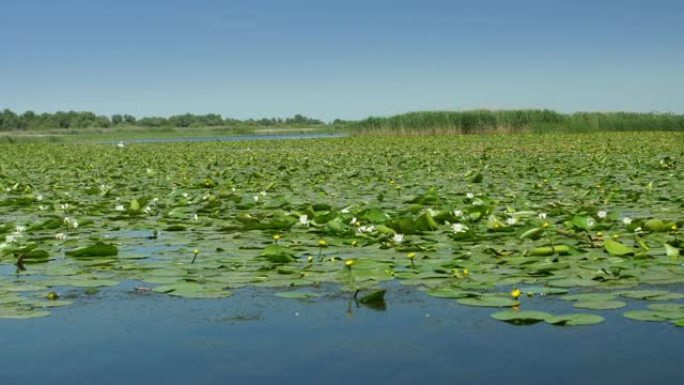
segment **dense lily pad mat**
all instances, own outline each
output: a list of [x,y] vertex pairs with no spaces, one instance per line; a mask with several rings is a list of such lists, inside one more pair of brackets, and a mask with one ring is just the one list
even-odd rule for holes
[[[507,136],[423,138],[349,138],[274,142],[129,144],[125,145],[59,145],[29,144],[0,146],[0,294],[0,307],[9,318],[37,316],[47,313],[41,300],[58,300],[60,292],[71,286],[91,290],[135,279],[158,293],[191,298],[229,297],[234,289],[245,286],[276,287],[281,297],[304,298],[320,295],[320,284],[331,283],[344,292],[371,291],[395,280],[462,305],[524,309],[526,296],[580,294],[573,306],[588,312],[616,311],[631,301],[680,301],[684,296],[683,237],[684,213],[684,135],[675,133],[611,133],[587,135]],[[676,312],[668,312],[666,318],[643,313],[625,313],[632,319],[675,321]],[[583,320],[557,318],[554,323],[572,325]]]

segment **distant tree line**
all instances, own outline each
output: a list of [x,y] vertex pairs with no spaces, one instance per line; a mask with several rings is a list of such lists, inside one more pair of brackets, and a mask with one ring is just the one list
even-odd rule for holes
[[270,118],[242,120],[224,118],[218,114],[207,114],[201,115],[189,114],[176,115],[168,117],[145,117],[138,119],[130,114],[116,114],[111,116],[97,115],[91,112],[63,111],[52,113],[37,113],[29,111],[19,114],[5,108],[0,114],[0,131],[46,129],[71,129],[94,128],[106,128],[124,126],[155,127],[172,127],[179,128],[202,127],[234,126],[238,125],[257,126],[302,126],[321,125],[325,122],[298,114],[290,118]]

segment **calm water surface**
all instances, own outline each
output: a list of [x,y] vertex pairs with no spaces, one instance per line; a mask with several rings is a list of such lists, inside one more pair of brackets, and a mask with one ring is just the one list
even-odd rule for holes
[[[490,384],[681,384],[684,332],[670,324],[637,322],[622,318],[620,310],[599,312],[607,319],[603,324],[583,327],[556,327],[544,324],[516,326],[489,319],[493,309],[459,306],[452,300],[431,298],[414,289],[395,285],[388,289],[386,311],[377,311],[350,303],[348,294],[331,294],[308,302],[276,297],[269,289],[240,289],[231,297],[219,300],[192,300],[133,292],[133,282],[90,296],[74,291],[75,305],[54,311],[50,317],[30,320],[0,320],[0,384],[219,384],[238,383],[261,384]],[[565,301],[540,297],[523,302],[527,309],[541,308],[553,312],[573,311]],[[635,300],[629,307],[645,305]]]

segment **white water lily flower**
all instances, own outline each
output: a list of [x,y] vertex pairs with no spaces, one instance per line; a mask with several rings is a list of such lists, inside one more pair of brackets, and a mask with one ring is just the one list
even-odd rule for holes
[[453,223],[451,227],[453,232],[456,233],[463,233],[467,231],[468,229],[468,227],[460,223]]
[[265,197],[267,194],[265,191],[262,191],[259,193],[260,195]]
[[64,224],[69,228],[77,229],[79,225],[77,221],[74,219],[70,217],[65,217],[64,220]]
[[346,207],[344,208],[340,211],[341,213],[346,214],[350,212],[350,207]]
[[466,195],[467,200],[468,199],[472,199],[474,198],[474,194],[470,192],[469,191]]
[[509,226],[513,226],[513,225],[517,224],[517,218],[513,217],[508,217],[510,218],[507,218],[506,222]]
[[634,229],[634,232],[638,232],[642,231],[642,228],[640,227],[638,227]]
[[44,205],[40,205],[38,206],[39,210],[44,211],[48,209],[48,206]]
[[257,202],[259,201],[259,195],[254,195],[253,198],[254,201]]
[[69,208],[69,204],[67,203],[63,203],[65,204],[60,204],[60,209],[64,211],[68,210]]
[[547,218],[547,214],[544,212],[540,213],[539,213],[538,217],[543,220]]
[[309,225],[308,215],[304,214],[299,216],[299,222],[301,225],[305,225],[305,226]]
[[354,216],[351,220],[350,225],[355,225],[357,222],[357,218],[355,217]]
[[596,222],[593,218],[587,218],[586,223],[586,224],[588,227],[592,227],[595,226]]
[[25,231],[26,229],[26,227],[24,226],[16,225],[15,230],[16,233],[20,233]]
[[183,195],[182,196],[187,199],[189,196],[190,195],[186,192],[185,192],[181,194]]
[[361,226],[358,228],[358,232],[361,233],[371,233],[375,231],[375,227],[372,225],[368,225],[370,226]]
[[456,209],[458,210],[454,210],[453,214],[454,214],[455,217],[459,217],[463,216],[463,212],[464,211]]
[[428,212],[430,216],[434,217],[438,215],[439,213],[438,211],[431,208],[430,208],[426,211]]
[[115,211],[125,211],[125,207],[121,204],[115,206]]
[[36,200],[38,201],[42,201],[44,199],[43,195],[40,194],[36,196]]
[[67,236],[63,233],[59,232],[61,233],[56,233],[54,237],[55,237],[56,240],[66,240],[67,238]]
[[16,241],[19,236],[18,234],[10,234],[5,236],[5,243],[8,244],[16,242]]
[[403,242],[404,236],[403,234],[398,233],[394,235],[392,239],[393,239],[394,243],[395,243],[399,244]]
[[626,225],[630,225],[632,223],[632,219],[628,217],[626,217],[622,219],[623,224]]
[[597,213],[597,217],[601,219],[605,219],[607,216],[607,211],[605,210],[599,210]]
[[124,142],[123,141],[119,141],[117,144],[117,147],[120,148],[124,148],[125,146]]

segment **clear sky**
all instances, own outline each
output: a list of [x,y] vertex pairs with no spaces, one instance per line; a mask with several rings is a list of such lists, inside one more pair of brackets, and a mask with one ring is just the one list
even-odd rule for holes
[[336,118],[352,119],[420,110],[488,108],[550,108],[565,112],[593,110],[664,111],[684,114],[684,1],[646,0],[410,0],[2,0],[0,4],[0,107],[22,111],[89,110],[101,114],[126,113],[141,116],[215,112],[234,118],[289,116],[299,113],[328,120]]

